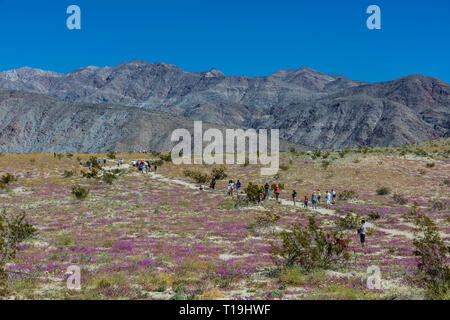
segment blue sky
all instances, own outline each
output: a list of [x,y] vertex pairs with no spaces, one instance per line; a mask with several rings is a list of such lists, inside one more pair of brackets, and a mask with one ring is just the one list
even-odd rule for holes
[[[121,1],[89,0],[42,0],[36,1],[0,0],[0,71],[26,66],[61,72],[66,72],[88,65],[116,65],[124,61],[139,60],[170,63],[191,71],[203,71],[214,67],[229,75],[242,75],[253,76],[268,75],[280,69],[291,69],[307,66],[325,73],[343,74],[353,79],[375,82],[394,79],[408,74],[419,73],[436,77],[450,83],[450,0],[419,1],[393,0],[297,1],[203,0],[180,1],[170,0],[133,0]],[[82,30],[71,30],[66,29],[66,8],[73,3],[81,7]],[[381,8],[382,30],[368,30],[366,8],[374,3]]]

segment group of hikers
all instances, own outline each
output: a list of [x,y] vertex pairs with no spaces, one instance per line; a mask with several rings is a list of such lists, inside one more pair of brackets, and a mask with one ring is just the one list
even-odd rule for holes
[[[101,165],[103,161],[104,166],[105,164],[106,166],[107,160],[105,157],[103,160],[99,159],[97,160],[99,168]],[[92,161],[89,161],[89,169],[92,169],[93,165]],[[81,162],[80,163],[81,165]]]
[[[240,180],[237,180],[236,185],[233,180],[229,180],[227,188],[228,195],[232,196],[234,191],[236,191],[237,194],[240,194],[241,192],[241,184]],[[210,182],[214,185],[213,189],[215,189],[215,179],[214,179]],[[214,181],[214,184],[213,182]]]
[[[133,160],[132,162],[132,166],[136,167],[138,170],[139,171],[143,173],[150,173],[152,170],[152,165],[150,161],[148,160],[142,161],[144,160],[138,161]],[[153,167],[154,171],[153,171],[155,175],[158,167],[156,163],[155,163]]]
[[[331,188],[331,192],[327,190],[325,193],[325,199],[326,201],[325,208],[329,209],[331,208],[331,204],[335,204],[336,202],[336,197],[337,195],[335,190]],[[317,209],[320,204],[321,204],[322,194],[320,190],[319,188],[316,193],[314,190],[311,196],[311,201],[312,209]],[[304,208],[308,208],[309,199],[307,194],[304,197]],[[292,196],[294,204],[295,206],[297,193],[293,189]]]

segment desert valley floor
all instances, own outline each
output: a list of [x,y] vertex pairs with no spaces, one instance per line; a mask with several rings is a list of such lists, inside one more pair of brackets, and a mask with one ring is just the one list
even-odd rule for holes
[[[214,166],[203,165],[177,166],[167,160],[159,166],[157,173],[141,173],[130,165],[132,160],[153,160],[156,156],[149,154],[115,154],[124,162],[111,185],[100,179],[83,177],[81,173],[89,171],[85,164],[93,155],[101,160],[104,171],[117,170],[117,160],[110,159],[103,165],[106,154],[42,155],[0,155],[0,176],[10,174],[18,178],[0,189],[0,208],[8,214],[25,212],[28,220],[38,229],[36,236],[20,244],[16,258],[7,264],[9,298],[24,299],[272,299],[426,299],[424,285],[417,273],[417,262],[413,252],[414,226],[407,216],[413,204],[435,222],[444,241],[450,243],[450,159],[450,138],[415,145],[386,148],[360,148],[341,152],[333,151],[310,155],[303,152],[290,152],[281,154],[279,174],[274,177],[261,177],[259,165],[235,165],[226,167],[227,178],[218,182],[215,190],[199,190],[199,184],[184,174],[186,168],[209,174]],[[338,220],[350,212],[367,220],[367,248],[362,250],[356,228],[345,229],[350,258],[346,265],[306,273],[294,268],[279,267],[271,258],[272,245],[281,244],[280,234],[296,223],[308,224],[308,218],[313,215],[317,223],[325,228],[334,228]],[[267,182],[284,185],[279,203],[272,199],[263,204],[236,205],[236,196],[227,195],[226,185],[230,179],[242,181],[244,190],[249,182],[261,185]],[[302,199],[317,189],[323,191],[335,189],[339,196],[345,190],[352,190],[358,195],[352,199],[340,199],[328,210],[321,204],[318,210],[304,209]],[[67,268],[73,264],[81,267],[81,291],[66,288]],[[368,266],[378,266],[381,272],[382,288],[374,290],[366,288]],[[75,184],[90,192],[85,200],[78,200],[71,192]],[[294,188],[298,194],[298,206],[292,206],[291,193]],[[265,217],[279,214],[280,220],[268,221]]]

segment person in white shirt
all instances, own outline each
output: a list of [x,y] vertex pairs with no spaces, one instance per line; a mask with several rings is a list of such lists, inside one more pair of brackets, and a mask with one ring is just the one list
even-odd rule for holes
[[331,194],[328,190],[326,193],[326,208],[329,209],[331,204]]
[[336,193],[334,189],[332,189],[332,200],[333,198],[332,203],[334,204],[336,201]]

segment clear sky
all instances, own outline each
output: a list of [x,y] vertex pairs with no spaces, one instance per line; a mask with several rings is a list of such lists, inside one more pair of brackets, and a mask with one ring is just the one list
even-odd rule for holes
[[[0,0],[0,71],[26,66],[61,72],[66,72],[88,65],[105,66],[133,60],[170,63],[191,71],[205,71],[214,67],[229,75],[242,75],[253,76],[268,75],[280,69],[291,69],[307,66],[325,73],[343,74],[355,80],[374,81],[389,80],[409,74],[420,73],[450,82],[450,0],[345,0],[340,1],[308,0],[256,0],[177,0],[108,0],[42,0],[36,1]],[[68,30],[66,26],[66,8],[74,3],[81,8],[81,30]],[[381,30],[368,30],[366,8],[373,3],[381,8]]]

